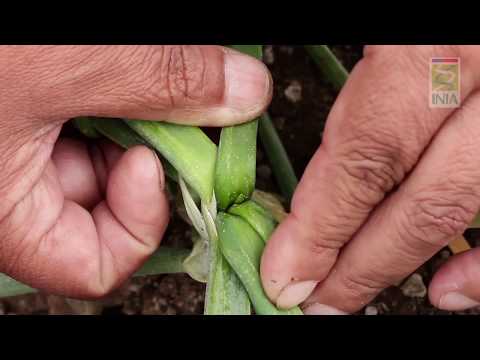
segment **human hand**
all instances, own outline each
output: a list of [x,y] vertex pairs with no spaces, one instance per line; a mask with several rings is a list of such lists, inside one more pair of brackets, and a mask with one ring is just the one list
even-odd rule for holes
[[0,271],[33,287],[53,293],[79,298],[96,298],[105,295],[128,278],[158,246],[168,222],[168,204],[164,192],[164,174],[159,159],[145,146],[135,147],[125,152],[111,143],[103,142],[90,149],[82,142],[58,138],[62,124],[72,117],[87,116],[163,120],[194,125],[221,126],[246,121],[261,113],[270,101],[272,87],[269,72],[261,62],[232,50],[216,46],[1,46],[0,51],[0,160]]
[[[305,171],[291,204],[291,212],[269,240],[262,258],[261,275],[266,294],[280,307],[287,308],[303,302],[306,314],[354,313],[372,300],[381,290],[403,279],[464,231],[480,208],[480,171],[477,165],[477,149],[480,137],[480,95],[479,46],[368,46],[364,52],[364,57],[356,66],[329,115],[322,143]],[[453,257],[437,272],[429,286],[429,297],[433,305],[446,310],[460,310],[480,305],[480,248]],[[429,63],[431,57],[461,57],[461,108],[429,108]]]

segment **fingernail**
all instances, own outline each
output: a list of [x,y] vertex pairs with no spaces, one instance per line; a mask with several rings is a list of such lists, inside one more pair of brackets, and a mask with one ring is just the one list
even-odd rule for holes
[[347,313],[330,306],[322,304],[316,303],[314,303],[303,310],[304,315],[350,315]]
[[264,108],[270,100],[273,86],[273,82],[270,73],[265,65],[260,61],[252,57],[233,51],[226,51],[225,62],[225,96],[224,98],[225,106],[236,110],[249,112]]
[[317,285],[318,281],[311,280],[313,281],[301,281],[293,282],[286,286],[281,292],[276,302],[277,307],[284,309],[289,309],[303,302],[310,295]]
[[163,167],[162,165],[159,157],[155,150],[151,149],[149,150],[151,150],[153,154],[155,159],[155,163],[156,163],[159,176],[159,180],[160,190],[163,191],[164,191],[165,185],[165,177]]
[[456,311],[468,309],[473,307],[480,306],[480,302],[472,299],[458,292],[450,292],[441,296],[439,303],[439,308],[443,310]]

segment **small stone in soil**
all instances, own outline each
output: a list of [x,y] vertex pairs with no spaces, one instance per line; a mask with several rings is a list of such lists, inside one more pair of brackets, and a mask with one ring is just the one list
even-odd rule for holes
[[378,315],[378,310],[376,306],[370,305],[365,308],[365,315]]
[[266,64],[270,65],[274,63],[274,56],[273,47],[270,45],[268,45],[264,47],[263,54],[263,60]]
[[407,281],[401,286],[401,290],[404,296],[411,297],[411,298],[415,297],[422,298],[426,296],[427,292],[427,290],[423,282],[422,276],[416,273],[415,273],[407,279]]
[[285,90],[284,93],[286,97],[290,102],[295,103],[296,103],[302,100],[302,88],[301,84],[297,80],[293,80]]

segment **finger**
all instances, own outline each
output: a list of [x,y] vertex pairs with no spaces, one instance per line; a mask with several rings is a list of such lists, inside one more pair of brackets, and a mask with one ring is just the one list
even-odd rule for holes
[[480,306],[480,249],[473,249],[454,256],[445,264],[440,268],[434,276],[429,286],[429,297],[432,304],[441,309],[452,311],[458,311]]
[[[324,279],[335,262],[339,249],[347,243],[363,224],[373,210],[395,186],[401,182],[412,168],[436,131],[440,128],[446,117],[452,113],[453,109],[430,109],[428,100],[429,62],[431,56],[462,56],[466,59],[480,58],[479,48],[467,48],[444,46],[383,46],[367,49],[364,57],[355,68],[329,115],[321,146],[308,165],[292,200],[291,213],[275,232],[267,245],[262,259],[261,272],[264,288],[269,297],[281,307],[288,307],[298,304],[308,296],[318,282]],[[464,99],[479,82],[472,74],[473,62],[463,61],[461,92]]]
[[168,46],[60,46],[12,47],[10,56],[26,59],[20,63],[26,68],[21,73],[29,74],[25,81],[39,117],[55,118],[61,121],[72,117],[85,115],[153,120],[164,120],[195,125],[222,126],[247,121],[261,114],[270,101],[272,92],[272,81],[268,70],[264,64],[258,60],[233,50],[218,46],[174,45]]
[[59,139],[56,144],[52,154],[52,160],[56,167],[59,175],[59,179],[65,198],[74,202],[87,209],[91,209],[95,205],[101,201],[101,194],[97,180],[96,172],[89,155],[87,145],[83,142],[71,139]]
[[377,208],[368,221],[342,251],[339,258],[326,279],[321,283],[307,302],[314,302],[331,306],[350,312],[357,311],[374,298],[381,290],[402,280],[415,270],[443,247],[463,233],[480,208],[480,171],[477,166],[478,160],[477,146],[480,128],[477,118],[480,108],[480,92],[475,92],[464,103],[447,121],[433,140],[420,161],[407,180],[383,203]]
[[[154,244],[159,242],[160,237],[164,233],[167,224],[168,204],[164,191],[165,187],[165,177],[161,163],[155,152],[144,146],[138,146],[131,149],[114,167],[109,178],[106,196],[108,207],[119,223],[129,231],[132,235],[146,243]],[[159,202],[158,206],[154,206],[154,202]],[[136,194],[135,199],[129,194]],[[146,186],[153,187],[147,191]],[[155,167],[152,166],[152,158]]]
[[164,176],[157,157],[147,147],[134,147],[125,153],[111,171],[107,188],[107,199],[95,207],[92,214],[70,200],[64,200],[62,190],[54,165],[50,163],[42,176],[32,190],[11,212],[0,224],[2,239],[0,243],[0,270],[21,281],[49,292],[77,298],[90,298],[101,297],[120,284],[138,268],[157,247],[164,232],[168,221],[168,204],[163,190]]
[[89,146],[83,142],[73,139],[61,138],[56,143],[52,153],[52,159],[58,171],[60,184],[61,184],[65,198],[74,201],[87,210],[98,204],[103,197],[105,192],[109,175],[115,165],[125,152],[122,148],[108,140],[100,140],[97,144]]
[[101,194],[104,195],[106,190],[108,177],[111,171],[115,165],[122,156],[124,154],[125,150],[116,144],[110,141],[105,139],[100,139],[95,145],[91,146],[90,150],[90,154],[95,172],[97,176],[97,182],[100,189]]

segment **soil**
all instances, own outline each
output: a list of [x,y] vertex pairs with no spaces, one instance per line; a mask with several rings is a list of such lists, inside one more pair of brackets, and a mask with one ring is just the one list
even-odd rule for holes
[[[302,47],[290,46],[267,46],[265,52],[265,61],[272,72],[274,80],[274,96],[269,112],[291,159],[296,172],[299,177],[313,154],[320,144],[324,125],[328,114],[337,94],[331,85],[327,83],[321,73],[308,56]],[[40,293],[21,296],[0,300],[0,314],[101,314],[108,315],[151,314],[202,314],[203,310],[205,285],[197,282],[182,274],[137,278],[130,280],[120,289],[102,301],[96,302],[79,302]],[[385,290],[370,304],[357,314],[381,315],[386,314],[453,314],[449,312],[437,310],[429,303],[425,290],[435,271],[451,254],[448,249],[444,249],[416,271],[416,275],[406,284],[400,284]],[[178,215],[174,214],[163,243],[174,246],[188,246],[190,242],[190,227],[180,219]],[[271,170],[261,147],[259,145],[257,172],[257,188],[279,193]],[[332,45],[332,49],[349,71],[362,56],[362,46],[345,45],[339,46]],[[480,231],[468,230],[465,235],[473,247],[480,244]],[[455,314],[480,313],[480,308]]]

